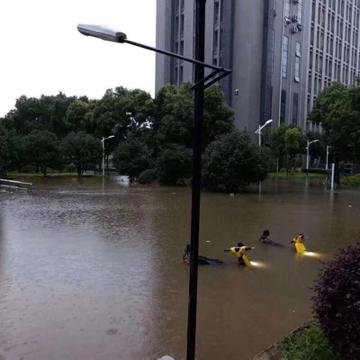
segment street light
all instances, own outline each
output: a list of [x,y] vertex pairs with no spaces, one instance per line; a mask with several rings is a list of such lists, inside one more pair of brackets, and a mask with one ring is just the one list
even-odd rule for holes
[[[187,360],[195,360],[196,330],[197,296],[198,268],[199,229],[200,225],[200,202],[201,180],[201,166],[204,110],[204,90],[213,84],[231,73],[231,70],[221,67],[209,64],[204,62],[205,54],[205,10],[206,0],[196,0],[195,17],[195,59],[190,58],[171,52],[159,49],[128,40],[126,34],[122,32],[113,31],[103,27],[91,25],[78,25],[79,32],[87,36],[93,36],[108,41],[119,43],[125,43],[139,47],[159,53],[191,63],[195,65],[195,83],[192,88],[194,91],[194,121],[193,144],[192,189],[191,222],[190,263],[189,290],[188,315],[187,340]],[[205,67],[212,70],[209,74],[205,76]]]
[[312,141],[307,140],[307,144],[306,149],[307,153],[306,160],[306,170],[308,174],[309,164],[309,146],[314,143],[319,142],[319,141],[317,138],[316,140],[312,140]]
[[259,124],[259,128],[255,131],[255,134],[258,134],[258,142],[260,148],[261,146],[261,133],[262,129],[266,127],[268,125],[272,123],[274,121],[271,119],[267,120],[262,126]]
[[329,149],[330,151],[331,146],[327,145],[326,148],[326,163],[325,170],[329,170],[328,167],[329,153]]
[[101,140],[102,144],[102,175],[104,179],[105,173],[105,141],[107,140],[115,137],[116,136],[112,135],[106,138],[103,137]]

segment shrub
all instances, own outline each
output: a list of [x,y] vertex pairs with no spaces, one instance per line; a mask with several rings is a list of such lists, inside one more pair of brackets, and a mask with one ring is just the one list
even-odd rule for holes
[[328,341],[321,330],[318,325],[313,325],[309,327],[293,333],[284,339],[279,348],[282,360],[334,360],[336,359],[331,350]]
[[138,180],[139,183],[142,184],[149,184],[154,183],[157,179],[157,171],[154,169],[147,169],[140,173]]
[[268,160],[265,152],[261,151],[258,146],[253,144],[249,136],[245,133],[235,130],[231,133],[223,136],[209,145],[206,152],[206,159],[204,166],[205,181],[209,189],[213,190],[229,192],[235,192],[251,183],[264,180],[267,174],[267,166]]
[[360,244],[349,247],[341,251],[333,260],[326,264],[320,275],[315,288],[315,292],[313,308],[316,316],[324,333],[327,337],[335,353],[339,354],[341,358],[345,360],[352,359],[360,359],[360,343],[359,339],[360,329]]
[[164,148],[163,148],[160,155],[158,159],[157,169],[160,183],[166,185],[179,185],[185,183],[185,179],[191,177],[191,150],[179,145],[175,144],[169,144]]

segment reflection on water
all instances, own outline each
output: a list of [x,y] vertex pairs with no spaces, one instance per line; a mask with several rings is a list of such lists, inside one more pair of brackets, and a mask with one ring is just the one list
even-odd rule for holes
[[250,261],[251,266],[259,268],[265,268],[269,267],[269,264],[262,262],[254,261]]
[[[190,233],[190,194],[187,188],[139,187],[125,186],[117,179],[99,178],[77,179],[38,179],[37,190],[30,192],[0,193],[0,358],[33,360],[66,359],[70,360],[97,359],[151,360],[168,353],[180,360],[185,358],[188,280],[188,267],[182,263],[181,255]],[[309,184],[305,190],[303,184],[289,185],[284,182],[270,183],[263,182],[261,199],[256,192],[233,196],[207,193],[202,198],[200,253],[206,256],[223,260],[223,266],[207,266],[199,268],[198,325],[198,359],[248,359],[278,339],[310,317],[311,286],[323,259],[296,256],[290,244],[291,239],[300,232],[307,234],[307,246],[314,252],[329,257],[340,247],[357,240],[360,209],[359,193],[339,192],[333,195]],[[246,268],[222,251],[239,241],[256,247],[251,256],[254,267]],[[283,248],[259,244],[257,239],[266,227],[270,230],[272,239],[282,244]]]

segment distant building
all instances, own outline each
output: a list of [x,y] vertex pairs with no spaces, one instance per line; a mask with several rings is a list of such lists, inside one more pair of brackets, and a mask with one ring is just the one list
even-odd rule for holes
[[[360,0],[206,0],[206,61],[233,69],[233,74],[220,82],[228,103],[235,111],[237,127],[252,132],[261,124],[272,117],[274,124],[295,124],[307,130],[314,130],[313,125],[307,122],[307,116],[318,94],[335,80],[348,85],[354,85],[360,72],[359,35]],[[157,0],[157,46],[190,57],[194,57],[194,26],[195,0]],[[193,81],[194,74],[192,65],[179,60],[157,55],[156,66],[156,90],[166,84],[179,84]]]

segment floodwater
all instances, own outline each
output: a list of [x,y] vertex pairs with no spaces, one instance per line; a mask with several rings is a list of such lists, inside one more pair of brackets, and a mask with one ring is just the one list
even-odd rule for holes
[[[152,360],[167,354],[179,360],[185,358],[188,284],[188,266],[182,263],[182,252],[190,234],[190,192],[188,188],[128,187],[117,178],[107,179],[104,185],[99,178],[78,179],[66,178],[41,180],[33,192],[17,191],[0,194],[0,360]],[[255,192],[232,196],[224,194],[203,193],[202,200],[200,254],[221,259],[224,265],[199,267],[197,352],[199,360],[233,360],[250,359],[257,353],[279,339],[311,317],[311,289],[321,264],[318,258],[298,257],[291,251],[289,242],[294,235],[302,231],[308,238],[307,245],[310,250],[323,254],[323,259],[330,258],[338,248],[356,242],[359,238],[360,192],[343,190],[332,195],[318,185],[269,181],[263,184],[261,197]],[[257,247],[249,256],[265,267],[242,268],[225,249],[239,241]],[[282,248],[267,247],[258,243],[259,234],[268,227],[273,239],[286,246]]]

